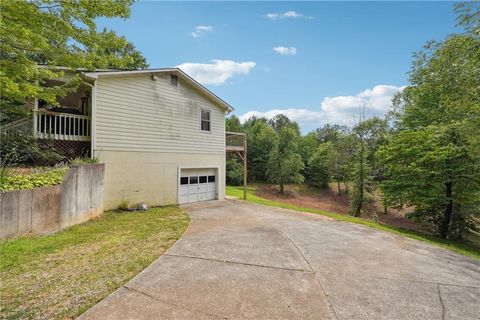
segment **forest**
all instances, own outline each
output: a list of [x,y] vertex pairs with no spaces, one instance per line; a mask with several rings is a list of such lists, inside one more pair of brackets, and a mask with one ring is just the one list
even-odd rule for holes
[[[480,16],[472,3],[456,4],[457,22],[463,29],[462,33],[449,35],[442,41],[430,41],[418,52],[413,55],[408,86],[393,98],[390,112],[383,117],[365,118],[361,105],[353,117],[358,120],[348,124],[323,124],[307,134],[302,134],[299,125],[281,113],[270,119],[252,117],[241,123],[238,117],[233,115],[226,119],[226,131],[247,133],[248,145],[248,182],[266,182],[276,185],[278,194],[286,193],[285,186],[289,184],[305,184],[322,189],[334,185],[336,194],[347,194],[350,215],[361,217],[374,196],[378,194],[385,215],[393,208],[411,207],[408,217],[430,224],[437,235],[445,239],[461,239],[467,229],[480,232]],[[243,178],[243,168],[239,159],[230,153],[227,157],[227,184],[239,186]]]

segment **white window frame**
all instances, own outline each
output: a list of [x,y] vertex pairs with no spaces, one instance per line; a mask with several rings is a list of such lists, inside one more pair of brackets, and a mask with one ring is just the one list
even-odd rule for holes
[[[212,112],[210,109],[204,108],[200,108],[199,119],[200,117],[200,131],[204,133],[212,133]],[[209,129],[211,130],[203,130],[202,127],[202,122],[207,120],[203,120],[202,117],[202,111],[204,111],[208,112],[209,116]]]

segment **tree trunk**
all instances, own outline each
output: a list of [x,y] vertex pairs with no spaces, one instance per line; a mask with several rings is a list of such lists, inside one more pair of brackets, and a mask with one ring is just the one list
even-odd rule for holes
[[445,209],[442,221],[440,227],[440,236],[445,239],[447,238],[450,225],[452,217],[453,210],[453,206],[452,191],[453,184],[450,180],[450,182],[445,183],[446,190],[445,191],[445,195],[448,201],[447,205]]
[[354,216],[359,217],[360,217],[362,208],[363,207],[364,197],[364,179],[365,181],[364,172],[364,147],[362,142],[360,162],[359,182],[360,182],[358,186],[357,185],[358,199],[357,206],[355,209]]
[[283,183],[280,183],[280,194],[284,194],[284,187]]
[[338,189],[337,194],[340,195],[341,193],[340,184],[340,180],[337,180],[337,191]]

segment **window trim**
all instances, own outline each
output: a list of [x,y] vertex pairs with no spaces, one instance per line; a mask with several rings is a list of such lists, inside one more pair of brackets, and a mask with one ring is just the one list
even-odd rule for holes
[[[200,108],[199,120],[200,127],[200,131],[204,133],[212,133],[212,113],[210,109],[204,108]],[[209,116],[209,121],[208,119],[209,126],[209,130],[204,130],[202,129],[202,125],[203,121],[208,121],[202,119],[202,112],[204,111],[208,112]]]

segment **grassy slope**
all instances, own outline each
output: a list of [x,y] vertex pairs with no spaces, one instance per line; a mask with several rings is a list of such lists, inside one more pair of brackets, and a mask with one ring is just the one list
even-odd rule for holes
[[1,287],[0,318],[5,319],[27,318],[56,319],[75,317],[118,288],[146,267],[171,246],[185,232],[189,219],[187,215],[177,207],[173,207],[153,208],[145,212],[123,213],[107,212],[101,218],[78,225],[53,235],[37,237],[25,237],[14,240],[0,242],[0,279]]
[[[391,232],[414,239],[424,241],[437,246],[451,250],[464,255],[480,259],[480,253],[478,249],[479,248],[466,243],[442,239],[434,236],[426,235],[413,231],[382,225],[369,220],[365,220],[361,218],[333,213],[316,209],[302,207],[277,201],[274,201],[260,197],[255,194],[255,187],[249,187],[248,192],[247,201],[259,204],[277,207],[322,215],[330,217],[340,221],[345,221],[365,225],[377,229]],[[227,194],[234,197],[243,198],[243,187],[239,187],[227,186]]]

